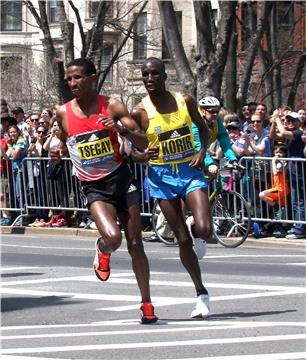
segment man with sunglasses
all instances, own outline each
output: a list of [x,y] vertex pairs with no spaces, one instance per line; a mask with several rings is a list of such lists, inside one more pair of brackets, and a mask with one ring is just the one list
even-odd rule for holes
[[[202,116],[202,118],[208,127],[209,129],[209,139],[208,146],[210,146],[214,141],[218,140],[223,152],[226,159],[234,165],[238,165],[237,161],[237,157],[232,149],[230,139],[220,116],[218,117],[221,106],[220,101],[216,98],[211,96],[207,96],[200,99],[198,103],[199,107],[199,111]],[[217,174],[218,166],[207,151],[204,161],[204,165],[208,170],[209,174],[213,176]],[[198,128],[195,124],[192,124],[192,130],[193,132],[196,150],[199,151],[201,147],[201,145]]]
[[242,106],[242,110],[241,110],[243,118],[244,123],[243,121],[242,130],[244,132],[251,132],[252,127],[250,121],[251,123],[251,116],[255,113],[257,105],[257,103],[255,102],[250,102]]
[[[300,127],[301,125],[301,116],[296,112],[289,112],[286,116],[286,128],[283,124],[278,110],[275,110],[270,121],[276,123],[279,134],[276,134],[276,128],[272,138],[276,141],[281,141],[284,139],[288,149],[288,157],[295,158],[304,158],[304,148],[305,144],[302,139],[303,133]],[[291,191],[291,200],[293,211],[293,216],[294,220],[306,220],[305,215],[305,205],[304,201],[305,193],[305,184],[306,162],[299,162],[293,161],[289,164]],[[306,225],[300,224],[295,224],[290,234],[289,233],[285,238],[292,239],[306,238]]]

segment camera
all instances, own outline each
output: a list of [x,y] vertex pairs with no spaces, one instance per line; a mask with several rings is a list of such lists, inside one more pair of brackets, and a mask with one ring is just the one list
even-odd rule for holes
[[276,166],[277,169],[284,169],[286,167],[287,163],[286,161],[282,160],[278,160]]

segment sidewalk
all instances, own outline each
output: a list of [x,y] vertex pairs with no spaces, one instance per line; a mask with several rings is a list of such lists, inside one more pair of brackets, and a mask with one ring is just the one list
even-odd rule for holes
[[[71,228],[67,227],[55,228],[34,228],[22,226],[17,226],[13,227],[9,226],[0,226],[0,234],[10,234],[31,235],[36,236],[40,235],[63,236],[76,236],[92,238],[96,238],[100,235],[97,230],[86,230],[79,228]],[[284,238],[267,237],[265,238],[256,239],[252,237],[250,237],[246,240],[245,245],[252,246],[267,246],[271,245],[281,247],[295,247],[299,249],[306,249],[306,239],[299,239],[291,240]],[[153,234],[151,232],[143,232],[143,237],[147,237]]]

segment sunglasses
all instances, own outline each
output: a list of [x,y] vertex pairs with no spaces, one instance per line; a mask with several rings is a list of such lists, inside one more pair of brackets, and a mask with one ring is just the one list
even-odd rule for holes
[[287,122],[295,122],[296,120],[296,119],[289,117],[287,117],[285,118]]
[[33,123],[35,121],[36,122],[40,119],[30,119]]
[[254,123],[262,123],[262,121],[258,121],[257,120],[253,121],[250,122]]
[[208,109],[204,109],[211,114],[218,114],[219,112],[219,110]]
[[39,124],[44,125],[46,123],[44,122],[39,122]]
[[45,134],[45,132],[43,131],[37,131],[38,134]]
[[228,127],[227,129],[228,131],[232,131],[239,130],[238,128],[234,128]]

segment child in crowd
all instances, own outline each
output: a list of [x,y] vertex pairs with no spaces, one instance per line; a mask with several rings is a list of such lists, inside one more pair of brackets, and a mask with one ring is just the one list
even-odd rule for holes
[[289,186],[287,174],[287,170],[288,166],[285,161],[278,160],[279,158],[283,158],[287,156],[287,149],[285,145],[281,145],[277,144],[274,149],[274,156],[272,159],[272,188],[264,190],[265,191],[260,192],[259,196],[262,200],[267,202],[269,205],[274,206],[276,205],[285,206],[287,205],[287,197],[289,193]]
[[[288,204],[289,185],[288,176],[288,165],[284,160],[280,160],[280,158],[287,157],[287,147],[282,144],[277,144],[274,148],[274,156],[272,159],[272,188],[266,189],[259,193],[260,199],[266,202],[272,206],[279,206],[279,209],[276,213],[276,219],[278,220],[284,217],[285,208]],[[280,231],[280,235],[285,235],[283,229],[278,226],[277,227]]]

